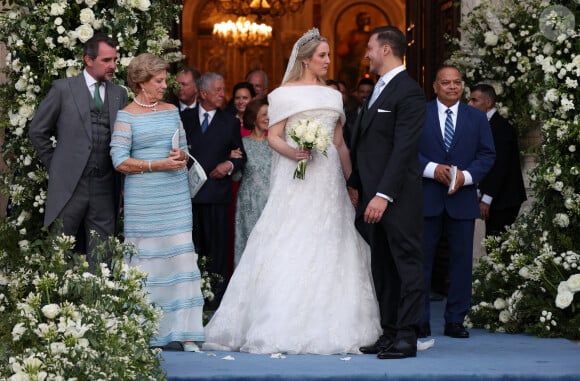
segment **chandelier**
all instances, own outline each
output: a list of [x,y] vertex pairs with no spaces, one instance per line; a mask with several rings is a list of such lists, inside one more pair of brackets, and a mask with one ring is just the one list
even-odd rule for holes
[[219,11],[226,13],[233,14],[237,16],[247,16],[251,14],[258,15],[267,15],[274,18],[283,16],[287,13],[292,13],[300,10],[306,0],[213,0]]
[[258,24],[241,15],[235,22],[229,20],[225,22],[214,24],[213,36],[228,46],[242,49],[251,46],[267,46],[272,35],[272,27],[265,24]]

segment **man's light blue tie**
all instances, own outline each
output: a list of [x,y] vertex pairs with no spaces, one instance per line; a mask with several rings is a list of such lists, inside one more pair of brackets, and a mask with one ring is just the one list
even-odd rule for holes
[[380,78],[377,82],[375,86],[370,100],[368,104],[368,108],[370,108],[374,102],[375,102],[379,95],[382,87],[384,84],[384,82],[382,78]]
[[447,113],[446,120],[445,119],[444,139],[444,143],[446,151],[449,151],[453,137],[454,133],[453,122],[452,116],[453,112],[450,108],[445,111]]
[[204,115],[204,117],[203,121],[201,125],[201,132],[204,133],[205,133],[208,127],[209,123],[209,118],[208,120],[209,115],[206,111],[203,115]]

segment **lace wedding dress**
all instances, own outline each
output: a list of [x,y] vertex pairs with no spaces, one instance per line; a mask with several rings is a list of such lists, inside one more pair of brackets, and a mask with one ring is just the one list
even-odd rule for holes
[[[374,342],[381,333],[378,308],[372,284],[369,247],[354,228],[354,209],[349,201],[336,147],[330,146],[327,158],[316,152],[308,163],[304,180],[292,179],[297,162],[274,153],[270,183],[270,195],[262,214],[250,235],[242,258],[235,271],[219,308],[206,328],[206,340],[203,349],[238,351],[257,353],[322,354],[359,353],[359,347]],[[270,96],[270,125],[288,117],[287,127],[302,119],[315,119],[332,132],[339,118],[344,118],[339,92],[320,86],[291,86],[278,88]],[[287,135],[289,145],[297,146]]]

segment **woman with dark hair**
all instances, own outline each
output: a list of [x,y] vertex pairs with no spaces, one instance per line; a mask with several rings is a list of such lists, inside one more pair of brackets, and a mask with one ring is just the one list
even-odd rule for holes
[[127,79],[128,85],[136,95],[132,103],[118,112],[111,143],[111,156],[116,170],[125,174],[124,195],[124,231],[125,241],[135,244],[137,254],[126,258],[129,265],[138,267],[148,275],[145,285],[149,301],[161,307],[163,311],[158,333],[151,341],[150,346],[164,346],[173,341],[181,342],[185,351],[199,351],[196,342],[204,341],[202,321],[203,298],[200,286],[201,277],[192,240],[192,213],[186,168],[188,154],[185,132],[182,126],[177,108],[173,105],[162,101],[166,88],[167,62],[152,54],[146,53],[133,58],[128,68]]
[[252,100],[247,106],[244,115],[244,126],[252,132],[242,139],[247,158],[246,164],[241,173],[240,185],[237,197],[235,219],[235,252],[234,262],[236,267],[240,260],[248,238],[266,203],[268,196],[272,151],[268,144],[267,138],[268,122],[268,101],[264,98]]
[[234,86],[233,91],[233,95],[232,102],[236,118],[240,121],[241,131],[242,136],[246,136],[250,133],[249,129],[244,129],[244,121],[243,116],[247,106],[249,102],[253,100],[256,95],[254,88],[249,82],[239,82]]

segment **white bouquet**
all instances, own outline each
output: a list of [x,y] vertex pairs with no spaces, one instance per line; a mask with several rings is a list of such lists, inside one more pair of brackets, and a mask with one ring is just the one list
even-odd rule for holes
[[[299,147],[309,149],[314,149],[326,157],[328,148],[332,142],[332,138],[328,129],[323,128],[317,120],[303,119],[298,121],[288,128],[288,135],[297,143]],[[306,170],[307,160],[305,159],[299,161],[294,173],[293,178],[304,179]]]

